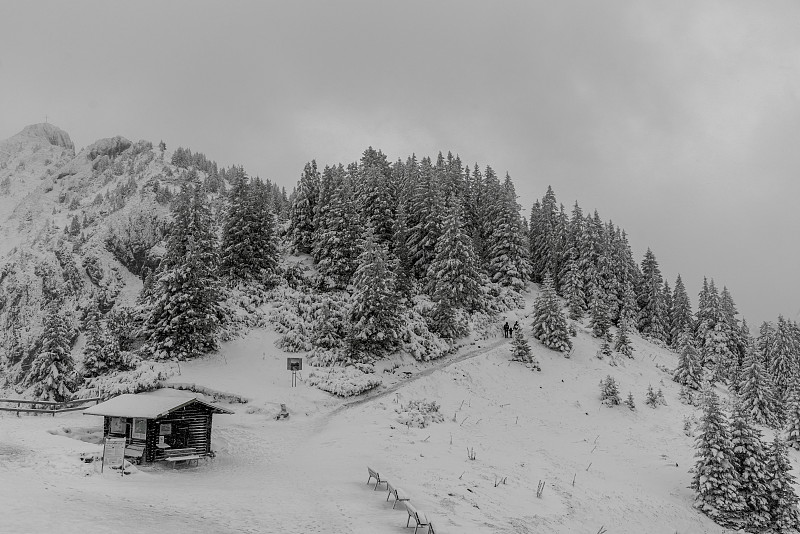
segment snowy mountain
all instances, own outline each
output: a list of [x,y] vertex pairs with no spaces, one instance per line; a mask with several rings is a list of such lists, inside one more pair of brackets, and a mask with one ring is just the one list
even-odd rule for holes
[[[501,182],[490,168],[469,170],[453,155],[389,164],[382,153],[369,147],[359,163],[318,168],[309,162],[291,199],[270,183],[248,178],[242,168],[220,169],[203,155],[117,136],[100,140],[76,152],[68,135],[51,124],[37,124],[0,144],[0,391],[40,399],[105,396],[172,386],[234,403],[235,414],[214,424],[215,459],[193,471],[168,474],[158,467],[132,467],[125,482],[77,461],[79,453],[98,454],[103,425],[77,415],[14,418],[0,411],[0,457],[5,457],[0,499],[15,504],[7,518],[13,532],[41,532],[54,528],[50,518],[34,514],[31,503],[57,511],[62,532],[80,532],[98,525],[141,533],[157,527],[198,532],[397,532],[406,518],[362,482],[367,464],[401,485],[444,533],[595,532],[725,532],[694,506],[696,489],[691,489],[696,439],[707,434],[698,383],[704,366],[723,397],[740,387],[753,366],[751,339],[742,332],[730,293],[705,283],[695,322],[680,277],[672,294],[650,249],[640,269],[632,257],[625,232],[595,214],[584,218],[576,202],[571,220],[550,189],[532,211],[530,225],[521,218],[510,176]],[[782,320],[758,337],[770,359],[792,358],[794,324]],[[306,366],[297,388],[288,387],[287,356],[302,356]],[[770,368],[782,396],[794,390],[790,373]],[[700,350],[677,356],[687,337],[695,336]],[[727,508],[711,496],[704,501],[708,516]],[[689,369],[681,385],[671,379],[679,363]],[[31,481],[42,482],[55,491],[42,498]],[[509,340],[501,336],[503,322],[518,326]],[[288,420],[273,419],[283,404],[292,414]],[[717,521],[744,525],[743,513]],[[790,502],[782,493],[768,502]]]

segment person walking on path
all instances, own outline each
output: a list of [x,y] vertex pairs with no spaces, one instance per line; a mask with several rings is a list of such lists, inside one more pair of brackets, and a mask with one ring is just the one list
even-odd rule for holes
[[504,338],[508,338],[509,336],[509,332],[510,328],[508,322],[506,322],[503,327],[504,334]]
[[516,320],[511,330],[512,333],[511,333],[509,337],[511,337],[513,336],[513,332],[515,332],[520,328],[518,320],[517,322]]

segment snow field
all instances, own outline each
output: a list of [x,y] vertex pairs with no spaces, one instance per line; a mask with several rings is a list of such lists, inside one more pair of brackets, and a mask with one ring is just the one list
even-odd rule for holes
[[[634,336],[634,359],[617,358],[618,365],[594,357],[599,345],[586,328],[579,327],[571,359],[530,340],[543,371],[533,372],[519,362],[511,362],[510,340],[497,337],[467,345],[449,359],[422,363],[398,356],[387,368],[399,365],[393,374],[377,371],[387,385],[360,398],[340,400],[300,382],[292,389],[285,353],[274,348],[275,332],[260,329],[223,345],[221,353],[182,364],[173,380],[242,395],[251,402],[229,405],[236,415],[215,417],[212,445],[218,456],[194,468],[141,467],[125,478],[77,461],[81,452],[98,452],[101,446],[66,437],[96,435],[102,418],[69,413],[54,418],[0,416],[0,501],[10,504],[0,523],[0,533],[79,532],[101,529],[127,533],[151,532],[155,529],[204,533],[354,533],[387,534],[404,532],[407,515],[400,504],[393,511],[385,490],[366,485],[368,465],[408,493],[414,505],[432,519],[439,533],[596,533],[603,525],[609,533],[720,533],[725,531],[694,510],[688,470],[693,463],[693,439],[683,434],[683,420],[696,410],[678,402],[679,387],[656,364],[673,369],[677,355]],[[445,421],[422,428],[408,427],[397,421],[401,406],[420,399],[438,403]],[[609,374],[616,378],[622,399],[632,390],[638,408],[608,407],[599,402],[599,381]],[[643,402],[648,384],[663,390],[668,405],[652,409]],[[508,315],[529,330],[529,320],[522,311]],[[284,421],[274,420],[283,402],[292,416]],[[546,483],[542,498],[535,497],[539,481]]]

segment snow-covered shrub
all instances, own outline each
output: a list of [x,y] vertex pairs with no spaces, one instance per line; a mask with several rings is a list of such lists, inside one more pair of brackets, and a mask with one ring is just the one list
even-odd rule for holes
[[314,347],[308,352],[307,359],[309,365],[320,367],[329,367],[334,365],[339,362],[343,362],[345,357],[342,349],[325,349],[318,347]]
[[140,365],[135,369],[130,371],[118,371],[86,380],[83,386],[76,394],[76,398],[86,398],[94,396],[100,396],[106,398],[126,393],[136,393],[153,390],[160,387],[160,382],[169,378],[174,373],[170,363],[148,362]]
[[428,402],[424,400],[412,400],[405,406],[401,406],[395,410],[398,414],[397,421],[410,427],[423,428],[427,427],[431,423],[439,423],[444,421],[443,415],[439,412],[440,406],[434,401]]
[[651,407],[656,409],[660,405],[666,405],[666,401],[663,394],[663,392],[660,388],[657,393],[653,391],[652,385],[648,385],[648,390],[646,396],[646,404]]
[[416,304],[414,309],[406,311],[401,318],[400,325],[401,350],[411,355],[418,361],[427,361],[438,358],[445,354],[450,348],[449,344],[445,341],[441,339],[430,331],[424,317]]
[[513,309],[524,309],[525,305],[525,300],[521,293],[510,287],[503,286],[498,283],[491,282],[484,280],[481,286],[482,298],[484,305],[484,312],[493,315],[498,315]]
[[274,325],[277,333],[285,334],[276,341],[276,345],[286,351],[295,352],[311,350],[318,342],[321,349],[334,349],[339,347],[344,321],[347,311],[347,294],[340,291],[322,295],[311,290],[305,291],[288,288],[278,288],[283,294],[283,301],[270,313],[269,321]]
[[266,326],[269,319],[269,313],[264,309],[264,305],[272,299],[273,293],[258,285],[240,284],[235,287],[224,289],[225,300],[221,304],[227,320],[220,330],[220,340],[227,341],[233,339],[244,330]]
[[614,378],[607,374],[607,377],[600,382],[601,396],[601,402],[610,406],[620,405],[619,391],[618,386]]
[[470,328],[475,335],[475,339],[484,340],[488,339],[491,337],[497,337],[498,329],[496,322],[496,317],[485,312],[476,312],[470,316],[469,324]]
[[353,366],[341,367],[319,368],[312,370],[306,381],[310,385],[318,387],[320,389],[342,397],[348,397],[360,394],[376,387],[382,384],[381,379],[373,374],[368,374]]

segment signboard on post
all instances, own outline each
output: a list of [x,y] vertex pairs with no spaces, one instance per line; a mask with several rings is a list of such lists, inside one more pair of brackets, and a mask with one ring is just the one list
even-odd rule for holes
[[103,458],[101,466],[101,473],[105,465],[108,465],[113,468],[118,466],[124,474],[124,455],[126,440],[126,438],[112,438],[106,437],[104,445]]
[[292,387],[296,387],[296,375],[298,371],[302,370],[302,358],[292,357],[287,357],[287,370],[292,371]]

